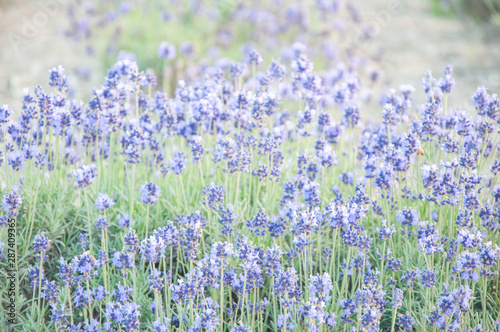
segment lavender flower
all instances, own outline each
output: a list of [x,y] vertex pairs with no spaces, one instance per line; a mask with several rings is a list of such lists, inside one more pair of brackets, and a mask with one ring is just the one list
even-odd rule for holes
[[420,278],[423,286],[428,288],[432,287],[436,284],[437,280],[437,272],[431,269],[429,270],[424,269],[420,271]]
[[232,225],[233,223],[237,218],[237,216],[232,205],[228,204],[226,209],[220,209],[218,213],[219,213],[219,221],[223,224],[221,232],[225,235],[230,237],[234,229]]
[[411,332],[412,330],[413,325],[415,324],[415,320],[410,316],[406,315],[401,315],[399,318],[397,325],[400,327],[401,331],[407,332]]
[[470,230],[465,228],[460,229],[456,232],[458,232],[457,240],[463,247],[468,248],[472,248],[477,247],[481,245],[483,239],[487,237],[485,233],[480,231],[477,227],[474,227],[474,228]]
[[163,284],[162,273],[155,268],[154,268],[151,273],[149,280],[149,285],[150,291],[154,293],[157,292],[161,292],[163,288]]
[[52,310],[51,321],[55,323],[55,326],[57,330],[63,330],[67,329],[68,325],[67,324],[67,312],[66,308],[63,303],[63,305],[61,305],[61,309],[57,309],[54,306]]
[[257,213],[254,218],[255,219],[249,220],[247,220],[247,226],[249,229],[251,233],[255,233],[257,235],[264,236],[269,223],[269,218],[265,212],[263,211],[257,211]]
[[185,167],[186,167],[185,155],[181,152],[177,152],[176,154],[175,152],[174,158],[170,160],[170,164],[169,167],[176,175],[180,175]]
[[83,165],[73,173],[75,186],[77,188],[84,188],[92,184],[95,180],[97,176],[96,169],[95,165]]
[[59,286],[56,285],[55,281],[53,281],[49,283],[46,283],[43,292],[39,295],[49,303],[52,304],[56,304],[58,300],[59,296]]
[[158,58],[167,60],[171,60],[175,59],[176,55],[176,50],[175,46],[164,41],[159,45],[159,46],[157,54]]
[[8,161],[8,165],[10,165],[15,172],[19,171],[22,167],[25,160],[24,154],[20,151],[16,151],[10,154],[9,154],[7,159]]
[[12,109],[6,104],[5,104],[0,107],[0,123],[7,123],[8,121],[8,119],[13,113]]
[[254,65],[256,66],[260,64],[263,60],[262,56],[254,49],[252,49],[249,54],[248,57],[249,57],[248,62],[249,65]]
[[17,187],[10,192],[4,195],[3,199],[2,200],[2,206],[5,211],[7,211],[7,216],[10,218],[15,217],[17,216],[19,212],[18,210],[23,202],[22,196],[23,195],[18,193]]
[[393,299],[391,303],[394,308],[399,308],[402,306],[403,298],[403,292],[401,289],[398,288],[394,289],[393,298]]
[[239,323],[241,324],[231,329],[230,332],[252,332],[252,329],[246,326],[242,325],[242,323]]
[[456,265],[452,269],[453,273],[458,273],[463,280],[471,280],[476,283],[479,279],[479,273],[478,273],[482,266],[481,258],[479,253],[475,252],[463,251],[457,256],[457,260]]
[[148,205],[152,205],[153,204],[159,199],[161,195],[161,191],[159,187],[159,186],[150,182],[145,184],[141,185],[140,190],[140,194],[139,199],[144,203]]
[[143,240],[140,247],[141,255],[141,259],[147,262],[153,263],[157,262],[160,258],[164,257],[166,246],[162,238],[157,237],[153,235],[148,238]]
[[419,220],[419,216],[417,210],[413,209],[409,209],[405,210],[399,210],[397,213],[397,222],[407,227],[416,226]]
[[134,226],[135,223],[134,220],[131,220],[130,215],[127,213],[122,214],[124,215],[118,214],[117,217],[118,221],[118,225],[124,227],[130,227]]
[[95,205],[97,209],[104,212],[115,204],[115,203],[107,194],[99,193],[98,197],[95,201]]
[[213,210],[218,211],[222,209],[224,201],[224,187],[219,185],[212,182],[208,187],[203,187],[203,193],[204,195],[203,200],[203,204],[209,206]]
[[33,251],[41,253],[37,256],[39,260],[40,259],[44,259],[49,258],[44,254],[49,250],[50,246],[50,242],[52,242],[46,236],[45,238],[44,232],[41,233],[35,236],[33,246]]
[[473,295],[468,285],[455,289],[449,293],[445,284],[445,289],[440,296],[436,305],[436,309],[432,311],[430,317],[428,317],[428,324],[443,330],[456,330],[460,326],[459,322],[461,321],[463,313],[468,311],[470,307],[469,301],[473,299]]
[[127,233],[124,237],[124,245],[128,246],[127,252],[136,253],[139,249],[138,243],[139,245],[139,240],[137,235],[134,229],[130,229],[129,233]]
[[322,303],[328,303],[331,299],[330,293],[333,288],[331,277],[328,273],[324,273],[322,276],[316,275],[317,276],[312,276],[309,282],[309,286],[308,287],[310,292],[310,296],[314,301],[318,301]]
[[191,152],[193,156],[193,161],[198,162],[201,160],[204,153],[205,152],[203,144],[203,140],[201,136],[196,136],[190,141]]
[[105,219],[105,217],[101,215],[99,215],[97,220],[96,223],[96,227],[98,231],[101,231],[106,230],[109,225],[109,223],[107,219]]
[[382,220],[382,227],[381,229],[377,228],[375,230],[378,234],[379,239],[383,240],[381,241],[386,241],[390,239],[393,233],[394,234],[396,231],[394,225],[392,225],[388,227],[386,226],[387,220],[383,219],[385,220]]
[[75,270],[81,274],[84,279],[90,280],[94,276],[99,272],[95,269],[96,265],[95,258],[91,255],[89,251],[87,251],[78,256],[74,257],[72,261],[72,265],[74,266]]
[[76,245],[84,250],[85,250],[88,245],[89,245],[89,241],[87,240],[88,234],[86,233],[83,233],[79,234],[79,241]]

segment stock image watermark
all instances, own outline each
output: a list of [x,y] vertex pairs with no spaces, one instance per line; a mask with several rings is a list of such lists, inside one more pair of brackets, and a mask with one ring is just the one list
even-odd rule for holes
[[364,25],[356,28],[353,35],[342,43],[342,48],[347,49],[357,49],[357,50],[365,48],[373,38],[379,35],[383,29],[387,28],[391,23],[395,15],[396,16],[402,14],[404,6],[403,2],[399,0],[388,0],[384,9],[379,10],[371,16],[371,20],[367,21]]
[[14,53],[17,53],[22,45],[35,39],[39,34],[41,29],[43,29],[54,17],[62,12],[70,0],[44,0],[39,3],[36,11],[30,14],[26,14],[19,18],[18,22],[11,30],[6,32],[6,37],[10,45],[11,49]]
[[18,284],[17,257],[16,221],[13,217],[12,219],[8,219],[8,230],[7,255],[7,266],[5,270],[5,274],[7,286],[7,293],[6,318],[8,325],[17,323],[17,309],[16,304]]

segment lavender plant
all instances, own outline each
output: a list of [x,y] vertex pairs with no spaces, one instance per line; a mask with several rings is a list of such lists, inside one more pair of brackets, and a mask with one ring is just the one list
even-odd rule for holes
[[[254,49],[249,56],[250,72],[241,64],[192,65],[201,75],[177,83],[174,95],[155,83],[154,73],[141,71],[134,61],[120,60],[110,68],[101,86],[93,90],[87,102],[70,99],[69,81],[61,67],[50,69],[49,85],[26,91],[17,118],[7,105],[0,108],[2,150],[7,162],[2,162],[2,217],[0,224],[0,265],[6,266],[7,219],[16,218],[19,285],[15,299],[19,322],[12,329],[35,331],[307,331],[363,331],[394,330],[493,331],[498,328],[500,305],[498,288],[500,185],[498,176],[500,99],[482,86],[473,94],[474,113],[454,109],[452,67],[446,67],[443,79],[427,73],[422,84],[427,99],[420,105],[413,105],[413,88],[407,85],[388,91],[379,107],[381,122],[363,120],[363,82],[355,69],[338,63],[337,69],[319,73],[305,50],[296,46],[290,60],[272,61]],[[174,52],[165,44],[160,55],[167,60]],[[6,299],[1,298],[1,319],[5,322]],[[300,12],[289,11],[290,19],[300,21]]]

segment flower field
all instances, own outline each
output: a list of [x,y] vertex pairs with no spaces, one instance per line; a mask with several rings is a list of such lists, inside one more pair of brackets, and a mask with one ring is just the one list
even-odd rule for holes
[[[421,81],[386,89],[380,82],[382,72],[359,40],[342,41],[342,29],[335,27],[338,44],[322,31],[337,14],[347,18],[343,29],[357,26],[357,9],[319,0],[309,13],[297,5],[276,15],[280,2],[274,2],[267,12],[275,18],[276,26],[263,26],[244,32],[249,23],[265,19],[236,5],[219,6],[217,18],[211,18],[211,11],[189,9],[163,11],[150,7],[152,20],[162,18],[170,25],[181,26],[199,18],[216,37],[185,44],[180,36],[161,42],[144,42],[147,51],[136,55],[121,53],[85,101],[72,98],[71,76],[60,65],[49,69],[46,82],[24,89],[22,109],[0,106],[0,190],[0,324],[9,331],[219,331],[223,332],[302,331],[498,331],[500,322],[499,262],[500,258],[500,98],[483,85],[468,96],[456,95],[452,64],[439,73],[423,72]],[[102,2],[102,8],[73,7],[71,38],[84,38],[98,50],[103,40],[92,40],[90,31],[108,31],[104,23],[80,24],[78,13],[109,13],[110,2]],[[224,35],[233,31],[241,37],[238,46],[222,48],[227,54],[211,54],[211,44],[224,44]],[[471,100],[474,109],[463,109],[462,100]],[[132,10],[122,3],[118,8],[124,15]],[[111,20],[132,19],[115,14]],[[202,28],[190,25],[194,35]],[[267,5],[256,0],[256,9]],[[417,92],[425,98],[417,103]],[[123,42],[133,43],[132,35]]]

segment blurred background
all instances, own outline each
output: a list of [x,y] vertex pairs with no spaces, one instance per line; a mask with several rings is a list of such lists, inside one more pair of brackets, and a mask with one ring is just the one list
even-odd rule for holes
[[[457,85],[453,97],[459,105],[469,103],[471,95],[477,86],[486,85],[492,93],[500,91],[500,0],[426,0],[414,1],[380,0],[375,1],[295,0],[268,1],[208,0],[158,1],[80,0],[0,0],[0,104],[9,104],[15,110],[21,106],[23,88],[47,84],[49,67],[63,65],[69,77],[74,98],[87,98],[92,87],[101,84],[108,67],[119,57],[136,59],[143,70],[150,68],[162,76],[166,61],[175,62],[174,70],[185,68],[192,63],[209,63],[221,58],[231,61],[241,60],[249,47],[256,47],[268,62],[273,58],[287,58],[286,46],[298,42],[310,48],[313,56],[320,49],[331,56],[350,57],[357,53],[357,64],[365,67],[370,75],[376,75],[385,89],[408,83],[420,89],[420,80],[428,69],[440,77],[446,64],[452,64]],[[158,46],[165,41],[174,46],[179,55],[170,61],[158,57]],[[329,57],[325,55],[314,59],[317,69],[328,70],[331,63],[323,59]],[[325,17],[327,11],[336,15]],[[175,79],[183,77],[170,73]],[[322,45],[313,46],[320,39]]]

